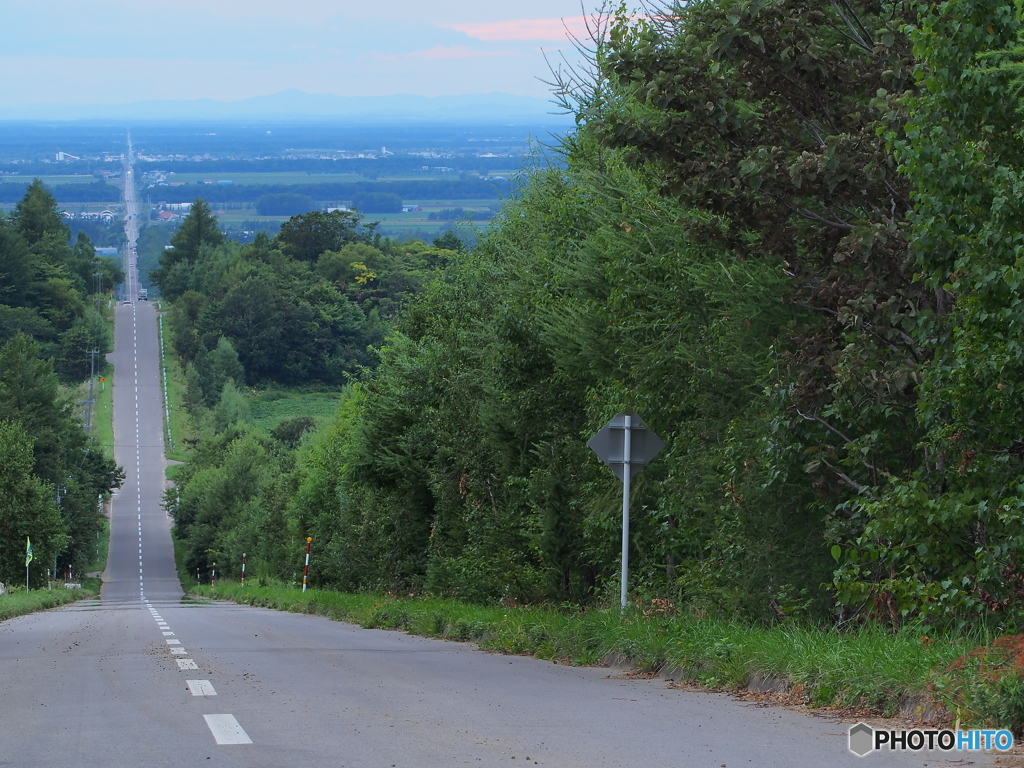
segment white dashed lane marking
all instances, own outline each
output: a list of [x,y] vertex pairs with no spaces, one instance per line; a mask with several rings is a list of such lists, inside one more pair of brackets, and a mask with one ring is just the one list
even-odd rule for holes
[[233,715],[227,714],[208,714],[204,717],[218,745],[231,744],[252,744],[252,741],[241,727]]
[[187,680],[187,685],[193,696],[216,696],[217,694],[211,682],[207,680]]
[[[139,405],[138,352],[138,328],[134,304],[132,310],[133,323],[135,380],[134,384],[136,443],[136,478],[138,500],[137,517],[139,524],[139,578],[140,595],[165,638],[167,645],[180,671],[198,670],[198,666],[192,658],[180,658],[187,655],[187,650],[182,647],[179,639],[171,639],[175,633],[169,630],[169,625],[162,618],[159,612],[145,600],[143,564],[143,530],[141,520],[141,430]],[[222,745],[252,744],[252,741],[232,714],[206,714],[204,718],[217,744]],[[187,685],[192,695],[206,697],[218,695],[210,680],[187,680]]]

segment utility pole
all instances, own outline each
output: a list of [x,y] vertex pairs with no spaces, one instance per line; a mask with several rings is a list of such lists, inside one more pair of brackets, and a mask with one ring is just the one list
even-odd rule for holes
[[90,355],[91,363],[89,385],[89,399],[85,401],[86,406],[84,430],[87,436],[91,436],[91,414],[92,406],[95,402],[94,391],[95,357],[101,351],[97,349],[87,350],[84,353]]

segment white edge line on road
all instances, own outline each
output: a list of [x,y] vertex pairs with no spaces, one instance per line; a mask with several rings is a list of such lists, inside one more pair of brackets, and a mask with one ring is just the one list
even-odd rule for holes
[[252,744],[252,741],[241,727],[233,715],[229,714],[207,714],[203,716],[218,745],[233,744]]
[[198,669],[198,665],[190,658],[183,658],[181,659],[175,659],[180,670],[184,671]]

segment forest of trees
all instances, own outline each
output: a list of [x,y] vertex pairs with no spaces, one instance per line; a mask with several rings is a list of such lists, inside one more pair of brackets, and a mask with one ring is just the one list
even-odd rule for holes
[[100,366],[112,343],[110,329],[92,298],[106,295],[125,277],[114,259],[97,257],[89,238],[82,232],[73,242],[50,192],[38,180],[29,186],[10,217],[0,216],[0,581],[23,583],[26,537],[31,538],[35,556],[44,566],[34,569],[34,584],[45,583],[47,568],[80,570],[93,557],[101,522],[98,498],[120,486],[124,473],[84,432],[82,422],[76,412],[76,387],[90,375],[90,350],[97,350]]
[[[668,598],[693,609],[754,618],[877,619],[894,628],[909,620],[958,625],[1016,620],[1024,593],[1024,355],[1021,298],[1024,281],[1024,135],[1019,128],[1024,59],[1020,14],[1014,4],[957,0],[925,5],[854,0],[811,6],[798,0],[697,0],[642,17],[611,13],[599,27],[589,69],[559,75],[556,92],[578,120],[556,164],[537,162],[477,247],[445,256],[446,266],[366,340],[376,349],[345,389],[333,425],[297,440],[294,427],[263,434],[240,418],[213,420],[167,501],[194,568],[247,551],[254,573],[294,578],[293,546],[309,535],[318,543],[316,583],[350,589],[397,588],[480,600],[600,602],[614,593],[619,551],[618,484],[585,443],[615,412],[635,411],[666,441],[666,449],[635,482],[631,556],[636,596]],[[367,241],[304,245],[283,230],[230,265],[202,246],[188,269],[229,293],[284,257],[320,272],[332,290],[304,278],[305,289],[347,299],[358,274],[324,275],[320,265]],[[250,347],[182,287],[173,312],[202,320],[179,326],[177,342],[235,364],[220,338],[231,340],[246,376],[282,375],[259,367],[260,344]],[[307,298],[310,325],[322,329],[317,301]],[[363,277],[385,267],[367,258]]]
[[[224,237],[206,201],[197,198],[185,220],[170,239],[171,248],[160,252],[159,265],[148,274],[162,296],[172,302],[169,323],[175,349],[189,384],[189,403],[215,406],[228,377],[238,386],[274,383],[290,385],[341,384],[372,361],[369,349],[383,343],[386,326],[409,296],[418,292],[434,271],[454,254],[444,248],[413,242],[398,244],[374,234],[372,227],[362,227],[360,214],[345,211],[311,212],[291,217],[272,240],[261,233],[245,247]],[[212,373],[210,356],[222,353],[232,357],[231,376]]]

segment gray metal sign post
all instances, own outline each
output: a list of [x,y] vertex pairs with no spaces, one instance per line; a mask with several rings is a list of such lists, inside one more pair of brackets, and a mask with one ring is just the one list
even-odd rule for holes
[[655,433],[645,427],[644,422],[636,414],[618,414],[589,441],[588,445],[620,479],[623,484],[622,509],[622,563],[620,593],[621,609],[625,610],[627,602],[628,582],[629,508],[632,476],[637,473],[663,449],[664,443]]

